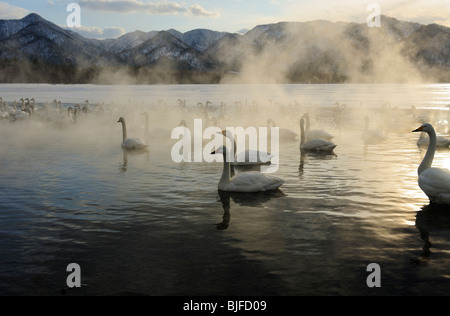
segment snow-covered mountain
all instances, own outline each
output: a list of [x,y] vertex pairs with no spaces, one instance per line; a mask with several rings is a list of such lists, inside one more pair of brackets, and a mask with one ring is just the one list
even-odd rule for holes
[[139,45],[129,48],[127,48],[119,52],[120,60],[124,63],[135,67],[153,65],[163,58],[171,60],[179,67],[187,67],[188,69],[207,70],[208,66],[201,53],[190,46],[167,31],[161,31]]
[[226,32],[218,32],[205,29],[197,29],[184,33],[180,39],[191,47],[197,50],[202,52],[206,50],[210,46],[216,42],[227,34]]
[[[89,78],[96,75],[102,67],[130,67],[137,69],[159,65],[169,66],[172,70],[214,73],[215,78],[238,73],[248,81],[293,82],[354,82],[407,81],[411,78],[422,77],[431,81],[450,81],[450,29],[436,24],[428,25],[406,22],[383,16],[381,28],[371,28],[364,24],[322,21],[300,22],[285,22],[256,26],[245,34],[218,32],[204,29],[197,29],[184,33],[174,30],[144,32],[136,31],[114,39],[100,40],[88,39],[71,30],[66,30],[44,19],[35,13],[20,20],[0,20],[0,64],[13,75],[20,61],[33,63],[36,67],[41,63],[48,65],[90,68]],[[9,77],[0,75],[0,80],[7,81]]]

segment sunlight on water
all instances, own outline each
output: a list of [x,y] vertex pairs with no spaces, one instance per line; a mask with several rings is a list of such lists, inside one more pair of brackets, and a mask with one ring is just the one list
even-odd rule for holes
[[[0,121],[0,204],[1,294],[59,295],[65,284],[67,264],[74,262],[80,264],[87,287],[72,291],[74,295],[144,294],[149,295],[297,295],[446,294],[449,288],[450,218],[445,208],[430,205],[417,183],[417,169],[426,152],[416,145],[419,134],[410,132],[424,121],[437,122],[448,118],[449,85],[315,85],[133,86],[129,87],[95,86],[2,85],[0,94],[10,107],[19,98],[36,98],[35,119],[22,121]],[[305,112],[310,114],[312,127],[328,130],[337,146],[333,155],[300,154],[299,139],[280,142],[278,176],[286,181],[279,191],[254,194],[223,193],[216,190],[224,166],[220,162],[176,163],[171,160],[171,150],[176,141],[169,138],[172,130],[184,119],[189,129],[193,128],[194,119],[202,119],[205,126],[215,124],[221,128],[237,126],[265,127],[270,117],[281,127],[300,133],[299,121]],[[140,137],[149,144],[149,152],[129,153],[121,151],[122,127],[117,122],[120,116],[126,117],[128,137]],[[374,261],[382,267],[383,285],[376,292],[366,286],[366,266]],[[383,143],[365,144],[362,138],[366,116],[370,118],[369,127],[388,136]],[[450,169],[450,150],[437,150],[433,166]],[[89,114],[78,114],[76,121],[68,115],[68,108],[83,104],[90,102]],[[64,103],[61,113],[51,104],[45,111],[45,104],[56,98]],[[148,133],[142,111],[150,114]],[[447,125],[438,134],[447,137]]]

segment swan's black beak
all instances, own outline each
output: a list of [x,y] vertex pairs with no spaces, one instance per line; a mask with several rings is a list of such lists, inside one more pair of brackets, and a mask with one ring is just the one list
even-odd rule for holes
[[412,131],[413,132],[422,132],[423,130],[423,126],[422,126],[418,128],[417,129]]
[[211,152],[211,156],[212,155],[216,154],[216,151],[212,151],[214,152]]

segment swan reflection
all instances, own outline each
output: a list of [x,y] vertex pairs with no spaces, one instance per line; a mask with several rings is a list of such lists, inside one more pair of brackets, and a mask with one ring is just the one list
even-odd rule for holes
[[412,264],[419,265],[426,265],[431,254],[432,244],[430,240],[430,235],[436,238],[443,238],[447,241],[450,241],[450,206],[442,205],[431,203],[431,204],[424,206],[421,210],[417,212],[416,219],[416,226],[420,233],[420,238],[424,241],[423,252],[421,252],[417,260],[412,260]]
[[216,228],[219,230],[226,230],[229,226],[231,215],[230,211],[231,209],[231,200],[236,204],[240,206],[254,207],[256,208],[263,207],[263,204],[266,203],[272,199],[275,198],[285,197],[287,195],[279,189],[278,190],[262,192],[252,193],[244,193],[228,192],[219,190],[218,193],[220,202],[222,203],[223,211],[222,222],[215,224]]
[[145,154],[146,158],[145,158],[148,163],[149,159],[149,154],[148,150],[130,150],[124,149],[122,150],[123,154],[123,161],[120,165],[119,167],[120,173],[124,173],[127,171],[128,167],[128,161],[129,155],[134,156]]
[[313,160],[324,160],[322,161],[337,159],[338,156],[334,153],[318,152],[310,153],[306,153],[302,152],[300,155],[300,159],[298,171],[299,171],[298,176],[301,180],[302,179],[305,171],[305,163],[307,163],[310,157]]

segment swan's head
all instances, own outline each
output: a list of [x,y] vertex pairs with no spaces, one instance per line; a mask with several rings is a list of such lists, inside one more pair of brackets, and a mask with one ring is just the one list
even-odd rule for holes
[[226,146],[222,146],[224,145],[220,146],[217,149],[211,153],[212,155],[215,154],[224,154],[228,151],[227,150]]
[[126,120],[122,117],[120,117],[117,123],[124,123],[125,121]]
[[428,133],[432,131],[434,131],[434,130],[433,126],[429,123],[425,123],[423,124],[418,128],[417,129],[412,131],[413,132],[424,132]]
[[231,132],[227,132],[227,130],[223,130],[219,132],[217,132],[217,134],[222,135],[228,138],[233,141],[234,141],[234,137],[232,132],[230,131]]

